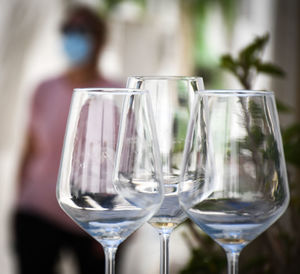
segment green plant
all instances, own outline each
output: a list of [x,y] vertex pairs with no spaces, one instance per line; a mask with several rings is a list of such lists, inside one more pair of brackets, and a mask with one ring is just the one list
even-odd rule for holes
[[254,41],[247,46],[241,50],[236,58],[233,57],[229,54],[223,55],[221,58],[221,67],[225,69],[230,71],[238,80],[242,86],[246,89],[251,89],[255,77],[260,73],[268,74],[272,76],[284,76],[284,73],[282,69],[274,64],[267,62],[262,61],[261,57],[267,43],[269,39],[269,35],[267,34],[263,36],[256,37]]
[[[240,268],[243,273],[300,273],[297,264],[297,259],[300,253],[300,187],[295,179],[297,170],[300,166],[300,123],[293,123],[281,129],[286,160],[287,161],[290,180],[291,200],[289,208],[285,216],[259,237],[259,238],[249,245],[242,254]],[[269,35],[264,35],[255,38],[250,44],[241,50],[236,57],[228,54],[222,56],[220,64],[222,68],[230,72],[239,82],[244,89],[252,89],[254,81],[258,74],[263,73],[275,77],[283,77],[284,73],[282,69],[276,65],[262,60],[262,54],[269,40]],[[185,268],[181,273],[184,274],[205,273],[220,273],[225,270],[223,264],[218,264],[219,254],[213,244],[208,244],[205,235],[195,237],[196,230],[190,222],[187,226],[198,243],[198,248],[192,247],[192,258]],[[292,109],[281,102],[277,100],[277,106],[280,113],[284,112],[292,114]],[[214,264],[217,268],[219,272],[214,272],[214,269],[198,261],[205,260],[205,256],[209,258],[209,263]],[[257,143],[260,139],[260,132],[252,131],[252,142]],[[265,157],[272,157],[272,140],[270,140],[270,149]],[[254,104],[253,111],[259,111]]]

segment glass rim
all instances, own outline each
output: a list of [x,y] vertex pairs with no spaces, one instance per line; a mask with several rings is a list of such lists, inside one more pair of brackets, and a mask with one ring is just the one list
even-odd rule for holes
[[206,89],[202,90],[196,91],[199,95],[212,96],[212,95],[219,96],[273,96],[274,94],[274,92],[273,91],[263,90],[256,90],[236,89],[224,89],[216,90],[218,89],[211,90]]
[[75,87],[74,92],[78,93],[79,92],[85,93],[100,94],[106,94],[111,95],[115,94],[122,95],[131,95],[148,93],[148,91],[144,89],[126,88],[106,88],[98,87],[94,87],[92,88],[76,88]]
[[169,80],[202,80],[203,82],[203,77],[193,76],[182,76],[178,75],[168,76],[169,75],[164,76],[158,75],[159,76],[152,75],[154,76],[147,75],[143,76],[139,75],[130,75],[132,76],[128,76],[127,79],[131,79],[132,78],[140,80]]

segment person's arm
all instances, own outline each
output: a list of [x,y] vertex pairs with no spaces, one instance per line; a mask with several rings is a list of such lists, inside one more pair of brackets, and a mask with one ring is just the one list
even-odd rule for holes
[[19,191],[23,188],[24,180],[23,180],[26,173],[27,168],[30,158],[34,152],[34,143],[32,135],[29,130],[29,133],[28,131],[25,138],[26,138],[23,150],[21,154],[21,157],[19,166],[18,177],[17,179],[19,184],[18,187],[18,191]]
[[17,177],[18,185],[18,190],[16,191],[21,191],[24,186],[24,177],[26,176],[26,172],[28,167],[28,165],[32,156],[35,152],[36,148],[36,141],[34,135],[34,124],[36,123],[37,113],[38,99],[38,95],[41,91],[42,85],[35,91],[33,99],[31,106],[30,115],[27,125],[27,127],[25,135],[25,139],[22,152],[21,153],[18,171]]

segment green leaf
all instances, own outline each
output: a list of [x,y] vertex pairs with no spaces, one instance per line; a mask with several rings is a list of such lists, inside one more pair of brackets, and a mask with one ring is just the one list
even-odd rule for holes
[[222,56],[221,55],[220,66],[223,68],[227,69],[231,71],[235,74],[236,74],[237,67],[238,65],[235,60],[234,60],[230,54],[227,54]]
[[296,166],[300,167],[300,123],[296,123],[291,125],[287,128],[282,130],[283,144],[286,161]]
[[279,151],[278,153],[278,144],[273,135],[269,135],[268,137],[267,135],[267,146],[265,151],[264,152],[264,158],[265,160],[269,159],[273,159],[275,162],[276,165],[278,158]]
[[263,117],[263,113],[262,109],[254,100],[250,100],[249,103],[249,111],[251,115],[254,119],[259,119]]
[[[263,143],[265,136],[263,133],[262,129],[261,127],[257,125],[253,125],[250,130],[251,134],[251,138],[255,145],[258,147]],[[251,146],[250,147],[251,149]]]
[[256,62],[254,66],[256,67],[258,73],[259,72],[267,74],[274,75],[282,77],[285,75],[285,72],[278,66],[274,64],[270,63],[262,63],[258,61],[259,62]]
[[300,123],[295,123],[291,125],[290,126],[283,130],[282,129],[282,134],[285,139],[285,140],[289,141],[296,136],[299,138],[300,138]]
[[292,108],[291,110],[291,107],[285,104],[278,99],[276,99],[276,105],[278,112],[287,113],[291,112]]
[[247,63],[245,64],[253,63],[257,58],[258,53],[263,50],[269,39],[269,35],[267,34],[266,34],[262,36],[257,36],[254,41],[247,46],[239,52],[239,58],[238,58],[241,63]]

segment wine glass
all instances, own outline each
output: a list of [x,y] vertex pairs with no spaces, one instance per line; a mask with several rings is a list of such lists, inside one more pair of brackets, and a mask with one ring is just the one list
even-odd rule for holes
[[258,91],[218,90],[220,91],[206,91],[197,93],[189,125],[183,163],[179,197],[181,205],[188,215],[198,226],[218,243],[226,251],[228,262],[228,273],[238,273],[238,258],[241,251],[245,246],[275,222],[286,210],[289,200],[289,194],[286,170],[280,130],[274,96],[272,92]]
[[202,78],[173,76],[174,77],[139,77],[129,77],[127,83],[127,87],[134,88],[145,89],[149,91],[154,112],[155,122],[162,164],[163,180],[165,191],[165,196],[162,205],[159,210],[149,222],[158,232],[160,237],[160,273],[165,274],[169,273],[169,238],[174,228],[185,220],[187,216],[179,205],[178,194],[178,188],[180,173],[181,162],[183,153],[187,127],[189,119],[190,111],[194,97],[196,91],[204,89]]
[[76,89],[73,94],[61,163],[57,187],[57,198],[62,209],[81,227],[101,244],[104,248],[106,261],[106,274],[113,274],[115,267],[114,259],[118,245],[150,218],[159,208],[163,198],[162,175],[154,124],[150,98],[148,92],[125,89]]

